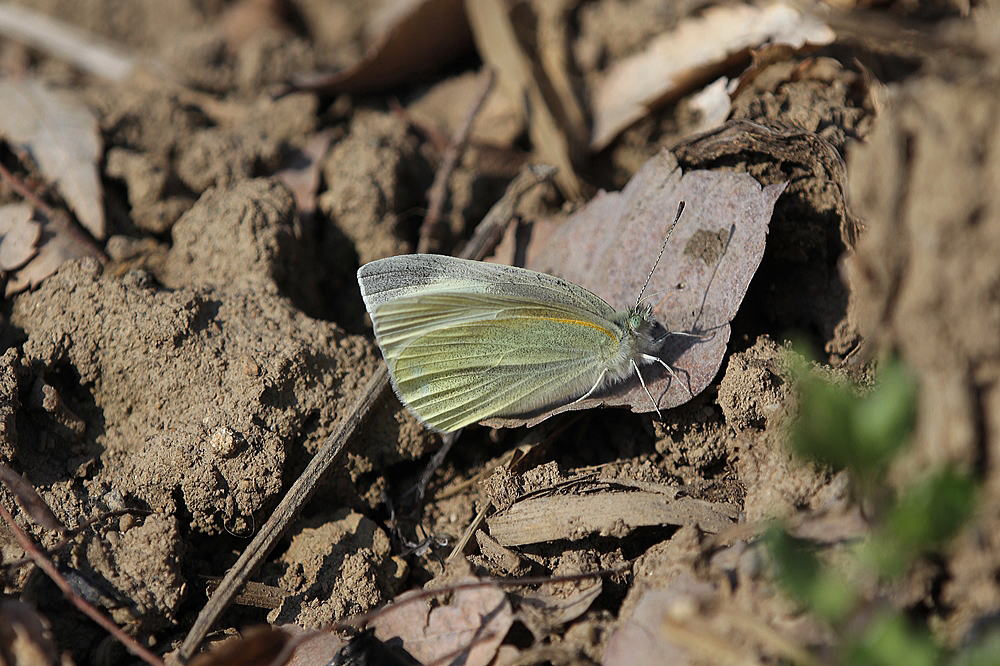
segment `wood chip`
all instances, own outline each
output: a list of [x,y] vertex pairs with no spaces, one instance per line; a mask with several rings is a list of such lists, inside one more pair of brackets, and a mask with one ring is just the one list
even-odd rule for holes
[[714,533],[732,524],[738,514],[735,505],[711,502],[687,497],[671,499],[659,493],[641,492],[608,492],[578,496],[555,496],[531,499],[518,502],[505,511],[487,519],[491,534],[496,541],[505,546],[515,546],[561,539],[576,540],[595,534],[603,536],[624,536],[639,527],[661,525],[696,525],[705,532]]

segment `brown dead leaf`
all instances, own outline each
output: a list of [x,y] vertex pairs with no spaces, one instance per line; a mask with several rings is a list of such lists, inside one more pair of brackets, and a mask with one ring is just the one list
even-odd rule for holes
[[19,507],[36,523],[46,529],[62,533],[65,528],[36,490],[27,480],[7,465],[0,461],[0,481],[13,495]]
[[20,601],[7,600],[0,602],[0,662],[14,666],[46,666],[59,664],[58,653],[50,632],[41,616],[28,604]]
[[[565,221],[546,220],[534,223],[524,262],[527,268],[556,275],[585,287],[619,310],[633,305],[655,260],[680,201],[686,201],[685,209],[644,292],[652,304],[654,317],[667,331],[694,334],[704,337],[668,336],[658,355],[675,370],[679,382],[657,363],[641,368],[647,386],[661,409],[682,405],[707,387],[720,367],[730,334],[730,326],[763,255],[766,234],[773,207],[786,184],[762,186],[748,174],[725,171],[692,171],[682,174],[673,155],[666,149],[643,165],[621,192],[602,193]],[[600,406],[628,406],[635,412],[654,411],[649,397],[635,378],[610,387],[597,396],[519,418],[493,418],[483,423],[495,427],[531,426],[557,413]],[[497,249],[496,260],[511,264],[519,255],[512,232]]]
[[651,588],[645,592],[629,617],[623,621],[610,637],[602,659],[602,666],[658,666],[662,664],[670,664],[680,666],[695,663],[694,656],[703,656],[697,652],[693,654],[683,644],[672,640],[664,628],[670,625],[672,616],[696,611],[698,602],[715,596],[715,587],[684,572],[661,588]]
[[470,43],[470,33],[462,0],[394,0],[383,4],[380,10],[370,21],[368,32],[377,35],[371,46],[359,62],[334,74],[313,74],[297,78],[293,82],[294,88],[329,92],[360,92],[380,90],[411,79],[416,75],[431,71],[448,62],[467,49]]
[[[285,650],[286,646],[292,638],[290,634],[280,628],[268,626],[257,626],[247,630],[240,636],[223,641],[204,653],[197,655],[189,662],[190,666],[269,666],[276,663],[275,661]],[[284,659],[277,664],[287,663]]]
[[290,659],[286,662],[286,666],[312,666],[316,664],[337,664],[333,660],[348,644],[348,640],[342,637],[335,631],[323,630],[319,631],[307,629],[296,625],[280,625],[278,628],[290,634],[297,643]]
[[466,0],[466,9],[480,56],[498,75],[499,88],[509,101],[519,107],[526,118],[532,144],[540,161],[557,167],[555,181],[567,198],[574,200],[581,198],[581,185],[576,175],[572,159],[574,143],[562,119],[569,115],[562,108],[557,98],[547,96],[543,91],[552,87],[548,85],[543,87],[537,77],[541,76],[518,39],[506,2],[502,0]]
[[[761,601],[762,597],[754,595],[751,609],[739,603],[728,590],[724,593],[717,585],[695,577],[689,570],[681,570],[664,583],[652,578],[646,578],[646,587],[633,589],[639,596],[630,613],[619,618],[619,625],[608,641],[602,660],[604,666],[650,666],[661,664],[743,664],[790,663],[817,666],[822,662],[800,643],[804,636],[793,636],[775,628],[769,617],[768,604]],[[810,631],[807,625],[797,622],[797,632]]]
[[410,654],[398,646],[380,641],[375,635],[375,629],[369,628],[355,634],[347,641],[330,631],[323,632],[320,638],[311,638],[297,649],[288,666],[312,666],[316,664],[327,664],[327,666],[366,666],[370,664],[386,664],[386,666],[421,666]]
[[100,250],[87,238],[83,232],[75,227],[63,216],[58,216],[54,219],[49,219],[37,211],[35,217],[41,227],[40,236],[36,244],[37,252],[27,263],[9,275],[5,290],[5,296],[9,297],[26,289],[35,287],[43,280],[57,270],[64,262],[85,257],[101,257]]
[[544,586],[537,590],[525,590],[521,592],[511,593],[511,599],[516,604],[518,617],[539,641],[550,635],[554,629],[583,615],[602,592],[604,582],[599,578],[580,585],[574,586],[568,594],[560,594],[550,586]]
[[492,661],[500,644],[506,635],[513,621],[512,611],[505,594],[496,586],[455,591],[450,603],[432,608],[429,602],[423,601],[402,604],[407,595],[403,595],[395,600],[399,608],[385,611],[371,623],[378,638],[387,642],[395,638],[400,639],[405,650],[422,663],[462,664],[466,666],[484,666]]
[[25,203],[0,205],[0,271],[12,271],[22,266],[35,255],[37,251],[36,246],[41,234],[41,225],[32,220],[33,210],[31,206]]
[[675,29],[652,40],[645,50],[613,65],[590,95],[593,120],[591,148],[596,151],[605,148],[619,132],[647,114],[651,109],[678,98],[696,86],[718,76],[733,64],[748,57],[750,49],[767,44],[787,44],[797,48],[831,43],[835,33],[818,20],[786,4],[777,3],[764,7],[739,4],[728,4],[708,9],[700,16],[683,20]]
[[30,154],[44,177],[56,187],[76,214],[82,225],[97,239],[105,238],[105,221],[102,199],[103,195],[97,165],[102,153],[102,143],[96,119],[92,112],[68,92],[51,89],[39,81],[31,79],[0,79],[0,99],[4,99],[4,109],[0,116],[0,134]]

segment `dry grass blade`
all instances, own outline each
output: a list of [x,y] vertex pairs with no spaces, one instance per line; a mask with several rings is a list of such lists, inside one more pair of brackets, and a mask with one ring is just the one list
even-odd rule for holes
[[10,2],[5,2],[0,5],[0,34],[11,39],[25,43],[34,48],[70,62],[88,73],[115,81],[125,80],[135,70],[135,62],[133,58],[109,46],[98,43],[96,37],[50,17]]
[[532,144],[540,160],[553,165],[557,168],[556,182],[567,198],[575,200],[581,198],[581,187],[571,159],[572,151],[571,138],[563,131],[557,118],[565,115],[553,111],[554,100],[547,100],[536,77],[534,66],[518,40],[505,2],[501,0],[467,0],[466,8],[480,54],[483,60],[498,73],[500,90],[514,103],[520,106],[527,117]]
[[581,495],[542,497],[517,502],[508,509],[488,519],[491,535],[504,546],[514,546],[563,539],[578,539],[593,534],[615,534],[622,537],[626,532],[642,526],[696,524],[705,532],[714,533],[732,524],[737,510],[735,506],[684,497],[672,499],[658,493],[640,492],[618,493],[613,492]]

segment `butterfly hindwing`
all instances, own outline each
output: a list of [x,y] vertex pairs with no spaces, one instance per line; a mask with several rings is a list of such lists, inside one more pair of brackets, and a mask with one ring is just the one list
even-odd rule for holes
[[401,299],[379,307],[374,314],[377,334],[398,395],[420,418],[433,427],[447,432],[488,417],[526,413],[551,403],[583,395],[597,380],[609,355],[618,347],[614,330],[595,325],[562,308],[545,308],[483,295],[441,293]]

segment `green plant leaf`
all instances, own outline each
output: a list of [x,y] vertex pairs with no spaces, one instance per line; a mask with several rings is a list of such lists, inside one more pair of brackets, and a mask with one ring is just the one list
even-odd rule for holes
[[857,639],[848,643],[841,663],[857,666],[897,666],[903,664],[910,666],[934,666],[940,663],[941,650],[926,630],[914,628],[902,615],[893,611],[885,611],[876,616],[868,625]]
[[794,538],[781,528],[773,528],[764,536],[775,567],[776,579],[786,592],[825,620],[836,622],[843,618],[853,607],[857,596],[854,588],[832,569],[820,562],[809,542]]
[[872,537],[865,552],[866,558],[882,576],[892,577],[903,574],[915,558],[944,544],[962,527],[971,515],[976,501],[976,484],[970,477],[949,467],[937,471],[905,491],[889,512],[883,524]]
[[799,390],[799,415],[792,432],[792,447],[801,457],[839,469],[848,468],[859,483],[870,484],[883,474],[888,464],[908,439],[915,420],[916,385],[909,371],[899,361],[888,361],[881,370],[876,388],[866,395],[858,395],[853,387],[838,385],[823,379],[810,372],[804,363],[792,363]]

